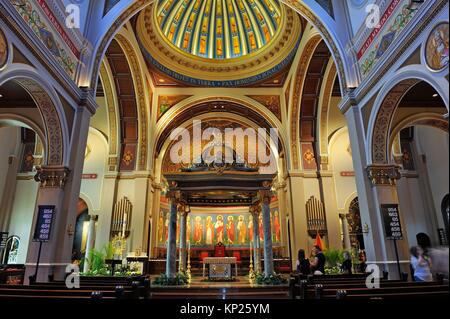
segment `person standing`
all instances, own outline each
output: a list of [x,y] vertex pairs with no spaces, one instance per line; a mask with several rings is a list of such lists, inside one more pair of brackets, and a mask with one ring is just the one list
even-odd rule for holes
[[411,264],[414,271],[414,278],[416,282],[429,282],[433,281],[431,270],[431,261],[429,257],[424,255],[423,249],[419,246],[414,246],[410,249],[411,257]]

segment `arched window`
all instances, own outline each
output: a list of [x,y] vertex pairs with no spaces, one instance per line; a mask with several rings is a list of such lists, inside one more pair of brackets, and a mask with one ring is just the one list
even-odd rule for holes
[[20,243],[20,238],[17,236],[10,236],[7,240],[5,249],[4,249],[1,261],[2,264],[15,264],[17,263],[17,259]]

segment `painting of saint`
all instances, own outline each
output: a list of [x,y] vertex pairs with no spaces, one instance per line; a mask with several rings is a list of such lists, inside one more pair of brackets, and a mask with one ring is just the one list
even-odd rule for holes
[[191,216],[189,215],[188,214],[187,219],[186,234],[187,242],[190,242],[191,240]]
[[233,216],[228,216],[227,229],[227,237],[229,245],[234,243],[235,235],[235,229],[234,220]]
[[222,215],[218,215],[217,218],[215,225],[216,235],[216,241],[219,243],[223,243],[224,241],[224,226],[223,217]]
[[449,25],[446,21],[436,26],[431,33],[427,41],[426,48],[426,60],[429,67],[434,70],[437,71],[441,70],[449,65]]
[[264,241],[264,236],[263,225],[263,221],[262,214],[260,214],[259,217],[259,233],[260,241]]
[[279,212],[277,211],[275,211],[274,216],[274,224],[275,238],[275,242],[280,242],[280,229]]
[[164,225],[163,212],[160,212],[158,223],[158,242],[161,243],[163,242],[164,230]]
[[2,68],[6,63],[8,59],[8,48],[7,44],[6,39],[3,32],[0,29],[0,68]]
[[211,216],[207,216],[206,219],[206,226],[205,224],[206,232],[206,243],[207,245],[211,245],[213,244],[214,232],[214,227],[213,223],[212,218]]
[[247,225],[246,227],[244,216],[240,215],[238,219],[237,229],[238,233],[238,240],[239,244],[244,244],[246,243]]
[[180,241],[180,214],[177,214],[177,221],[176,236],[176,242],[179,243]]
[[168,241],[169,225],[169,214],[166,214],[165,227],[165,239],[166,243]]
[[196,216],[195,218],[194,227],[194,243],[197,245],[201,243],[203,235],[203,229],[202,220],[200,216]]
[[248,227],[249,239],[252,243],[253,241],[253,216],[251,215],[250,214],[249,219]]

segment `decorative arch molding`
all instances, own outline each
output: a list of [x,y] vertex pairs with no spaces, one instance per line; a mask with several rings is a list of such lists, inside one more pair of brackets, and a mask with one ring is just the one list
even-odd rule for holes
[[300,149],[299,136],[300,124],[299,120],[300,116],[300,110],[301,104],[300,100],[303,93],[304,85],[310,62],[317,47],[320,43],[322,39],[320,35],[316,34],[310,38],[303,49],[296,72],[294,80],[294,89],[292,101],[292,106],[290,120],[291,149],[292,165],[293,169],[300,169],[299,157]]
[[[122,0],[111,9],[101,22],[102,27],[100,31],[92,41],[95,43],[92,58],[88,63],[86,78],[90,78],[89,84],[92,90],[96,89],[97,79],[101,62],[110,43],[120,29],[130,18],[149,5],[155,0]],[[305,18],[318,29],[331,51],[338,67],[340,80],[343,92],[348,89],[348,83],[347,78],[356,78],[356,75],[352,76],[355,71],[351,71],[351,64],[345,60],[345,49],[339,40],[336,31],[336,23],[320,5],[313,0],[307,0],[303,1],[295,0],[279,0],[289,6]],[[312,11],[321,12],[321,19]]]
[[423,66],[408,66],[396,72],[392,79],[383,86],[376,99],[372,111],[368,127],[367,150],[367,154],[370,154],[368,164],[389,164],[389,149],[390,133],[393,117],[398,106],[402,99],[408,91],[421,81],[425,81],[437,91],[446,105],[447,111],[449,107],[448,103],[449,93],[443,88],[448,87],[448,81],[444,78],[439,78],[433,77],[431,73]]
[[[186,121],[185,118],[191,119],[198,115],[210,112],[213,113],[221,112],[245,116],[252,119],[259,127],[270,128],[276,128],[279,132],[279,140],[281,150],[286,150],[285,146],[284,132],[281,124],[273,113],[255,101],[248,98],[249,101],[243,99],[239,99],[231,97],[207,97],[202,99],[197,96],[196,97],[187,99],[173,107],[166,113],[157,124],[155,136],[155,143],[153,146],[153,152],[154,156],[158,156],[162,148],[164,141],[168,139],[170,132],[173,128],[178,127]],[[214,108],[215,105],[226,105],[229,107],[224,111],[220,108]]]
[[343,213],[347,214],[348,212],[349,214],[351,204],[358,198],[358,196],[357,192],[353,192],[346,198],[343,210]]
[[137,98],[137,106],[139,122],[139,147],[137,169],[140,170],[145,170],[147,165],[148,151],[148,128],[149,116],[148,116],[146,100],[152,100],[152,94],[151,89],[148,97],[147,93],[149,90],[146,86],[141,68],[139,59],[135,49],[123,34],[120,33],[116,35],[116,39],[123,49],[127,58],[128,62],[130,66]]
[[48,84],[33,68],[26,66],[11,65],[8,69],[2,72],[0,76],[0,85],[9,81],[13,81],[24,88],[30,95],[35,102],[38,109],[42,117],[45,128],[45,136],[46,156],[45,164],[49,166],[64,166],[68,160],[66,155],[69,143],[69,134],[65,120],[64,111],[58,96],[51,85]]
[[319,103],[320,111],[320,116],[318,116],[318,152],[320,156],[320,164],[323,170],[328,166],[328,123],[328,118],[331,102],[335,80],[336,80],[337,72],[336,66],[333,59],[330,59],[322,87],[321,97]]
[[[408,127],[415,126],[427,126],[436,128],[445,132],[449,134],[448,122],[443,118],[442,114],[434,113],[418,113],[420,114],[415,114],[408,117],[403,120],[395,126],[390,134],[390,138],[388,148],[389,153],[387,158],[392,159],[392,150],[395,145],[395,141],[397,137],[401,130]],[[400,153],[399,150],[394,150],[394,152]]]
[[[39,145],[41,140],[44,145],[43,146],[45,149],[47,141],[46,142],[45,128],[44,128],[33,120],[21,115],[10,113],[0,113],[0,124],[12,125],[19,126],[23,126],[32,129],[36,134],[40,138],[36,141]],[[46,155],[45,153],[44,151],[44,155]]]
[[120,132],[118,126],[119,126],[118,109],[118,105],[115,85],[112,79],[112,75],[106,58],[102,63],[100,70],[100,76],[105,94],[106,101],[108,112],[109,141],[109,155],[108,164],[110,167],[110,171],[115,169],[117,164],[118,154],[118,143]]

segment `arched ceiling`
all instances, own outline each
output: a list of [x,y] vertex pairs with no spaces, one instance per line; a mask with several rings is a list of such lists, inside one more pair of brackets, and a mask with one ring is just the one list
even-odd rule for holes
[[296,12],[276,0],[179,0],[160,0],[141,11],[135,21],[134,26],[139,44],[151,71],[159,73],[178,83],[186,86],[215,87],[242,87],[260,85],[268,81],[282,85],[284,81],[280,74],[287,73],[294,58],[301,39],[303,28],[303,21]]
[[171,44],[186,52],[196,56],[212,59],[228,59],[240,57],[260,50],[274,38],[279,29],[282,13],[280,3],[276,0],[231,0],[227,1],[219,0],[186,0],[182,1],[168,0],[159,0],[157,6],[157,21],[162,33]]

